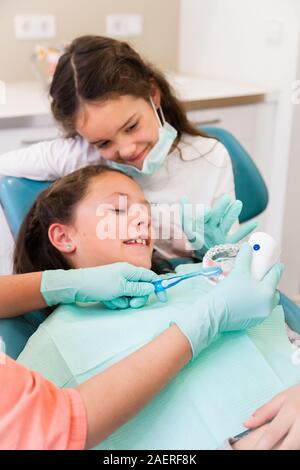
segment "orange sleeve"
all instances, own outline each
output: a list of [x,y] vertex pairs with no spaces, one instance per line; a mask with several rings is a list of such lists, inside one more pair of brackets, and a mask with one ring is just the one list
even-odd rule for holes
[[78,390],[72,389],[60,389],[37,373],[28,370],[4,354],[0,352],[0,449],[14,449],[25,450],[29,449],[40,450],[80,450],[84,448],[87,432],[87,422],[85,409]]

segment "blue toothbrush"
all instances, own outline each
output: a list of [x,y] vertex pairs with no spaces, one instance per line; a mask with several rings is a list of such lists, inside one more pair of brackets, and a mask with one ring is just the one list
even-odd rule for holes
[[154,286],[156,295],[161,301],[165,302],[167,299],[164,291],[176,285],[182,281],[188,279],[199,276],[212,277],[217,277],[222,273],[222,269],[219,267],[207,267],[209,268],[204,268],[200,271],[169,277],[169,278],[156,281],[151,281]]

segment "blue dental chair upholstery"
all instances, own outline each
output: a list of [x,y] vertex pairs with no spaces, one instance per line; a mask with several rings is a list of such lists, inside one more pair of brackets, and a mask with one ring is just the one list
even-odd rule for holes
[[[38,194],[49,186],[51,182],[42,182],[19,178],[5,177],[0,179],[0,203],[2,206],[13,236],[16,237],[21,224],[26,214],[36,199]],[[28,339],[34,332],[40,323],[45,317],[45,313],[36,311],[20,317],[4,319],[0,319],[0,337],[5,346],[5,353],[16,359],[24,347]]]
[[0,179],[0,203],[1,203],[13,236],[15,239],[24,218],[36,199],[39,193],[50,186],[51,182],[28,180],[30,179],[20,178],[6,177]]
[[[205,132],[221,141],[227,149],[230,155],[234,171],[237,198],[241,200],[244,204],[243,210],[240,217],[240,222],[244,222],[258,215],[266,208],[268,201],[268,194],[266,186],[257,168],[246,151],[230,133],[223,129],[212,127],[201,127]],[[24,217],[40,192],[48,187],[52,182],[44,182],[34,181],[22,178],[5,177],[0,180],[0,203],[3,208],[14,238],[16,238],[19,229]],[[15,358],[19,355],[31,334],[35,331],[42,318],[40,312],[33,312],[22,317],[0,320],[0,336],[6,345],[6,353]],[[281,302],[284,309],[287,321],[291,328],[300,333],[300,309],[287,297],[281,294]],[[179,261],[184,262],[185,258]]]
[[245,222],[259,215],[266,209],[268,202],[268,191],[265,183],[258,169],[248,153],[235,137],[228,131],[222,128],[206,126],[202,126],[201,129],[210,136],[215,138],[223,144],[227,150],[230,156],[233,168],[236,197],[243,202],[243,208],[239,218],[240,223]]

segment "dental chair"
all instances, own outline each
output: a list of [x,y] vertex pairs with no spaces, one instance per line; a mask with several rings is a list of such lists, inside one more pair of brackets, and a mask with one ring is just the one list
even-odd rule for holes
[[[257,168],[249,155],[232,134],[224,129],[213,127],[201,127],[207,134],[220,140],[227,149],[231,158],[233,167],[237,198],[243,201],[243,210],[240,216],[241,223],[259,215],[266,208],[268,201],[268,192],[264,181]],[[25,215],[40,192],[48,187],[52,183],[29,180],[23,178],[3,177],[0,181],[0,203],[3,208],[14,238],[16,238],[19,229]],[[0,320],[0,337],[6,346],[6,353],[15,359],[24,347],[28,339],[45,317],[44,312],[33,312],[20,317]],[[289,299],[281,293],[281,303],[285,312],[287,322],[292,329],[300,333],[300,309]],[[179,264],[187,262],[186,258],[175,259],[174,267]]]
[[51,182],[28,180],[30,179],[20,178],[5,177],[0,179],[0,202],[2,205],[14,239],[16,239],[19,229],[26,214],[32,206],[38,195],[41,192],[45,189],[50,186]]
[[230,156],[233,169],[235,186],[236,198],[243,202],[243,208],[238,221],[242,223],[260,215],[266,208],[268,203],[268,191],[265,183],[258,169],[248,153],[236,138],[228,131],[222,128],[207,126],[203,126],[199,128],[209,136],[215,138],[223,144],[227,150]]
[[[13,236],[15,239],[22,222],[26,214],[36,199],[39,193],[50,185],[50,182],[42,182],[18,178],[5,177],[0,179],[0,203],[2,206]],[[45,318],[45,314],[41,311],[36,311],[16,318],[0,319],[0,337],[1,341],[0,346],[4,344],[6,354],[16,359],[24,347],[28,339],[35,331],[41,322]]]

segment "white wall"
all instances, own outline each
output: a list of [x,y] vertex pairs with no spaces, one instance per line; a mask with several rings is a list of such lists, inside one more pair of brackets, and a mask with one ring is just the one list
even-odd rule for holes
[[[179,52],[179,67],[181,72],[246,82],[278,88],[285,82],[292,65],[291,60],[294,56],[297,43],[300,9],[300,0],[181,0],[180,24],[181,38]],[[267,42],[266,35],[271,20],[277,20],[282,22],[282,41],[278,45]]]
[[[10,81],[27,80],[32,80],[36,78],[29,58],[35,50],[35,44],[42,44],[59,46],[69,42],[76,37],[85,34],[95,34],[106,35],[105,21],[108,14],[125,13],[135,13],[143,15],[143,31],[141,35],[122,39],[128,40],[137,50],[154,63],[165,69],[176,69],[177,61],[179,0],[51,0],[0,0],[0,80]],[[16,40],[14,32],[14,17],[18,14],[55,14],[57,25],[57,34],[55,38],[48,40]]]
[[[297,292],[299,297],[294,299],[300,304],[300,213],[300,125],[300,104],[293,105],[293,120],[290,151],[290,162],[287,183],[284,224],[283,229],[283,245],[284,249],[282,255],[282,259],[286,267],[283,279],[282,286],[285,292],[294,298]],[[298,78],[300,79],[300,56],[299,54],[297,73]]]
[[[269,167],[268,184],[270,200],[266,215],[265,230],[269,231],[280,242],[284,242],[283,251],[288,254],[290,244],[288,235],[283,236],[284,221],[287,234],[293,230],[293,220],[285,220],[285,207],[290,154],[291,132],[294,108],[291,101],[293,81],[300,78],[297,74],[297,66],[299,50],[300,0],[181,0],[179,67],[179,71],[183,73],[246,83],[251,83],[279,90],[278,104],[274,109],[272,118],[266,115],[259,118],[257,128],[257,137],[261,149],[265,148],[272,155],[266,155],[270,162]],[[278,21],[282,28],[282,34],[278,41],[272,41],[268,38],[273,21]],[[294,264],[287,266],[288,278],[298,270],[294,259]],[[297,191],[299,199],[300,186]]]

